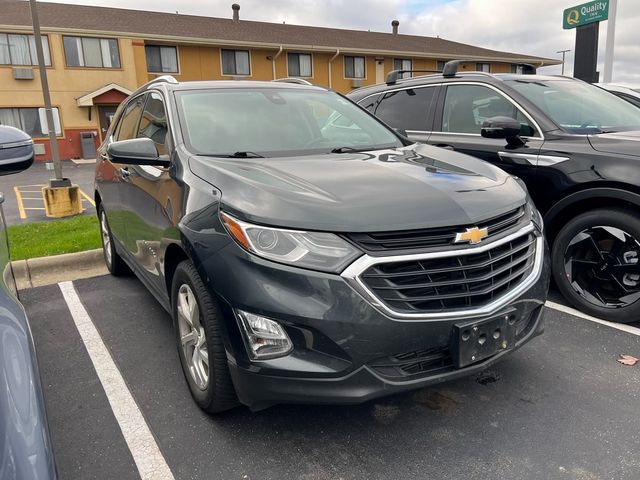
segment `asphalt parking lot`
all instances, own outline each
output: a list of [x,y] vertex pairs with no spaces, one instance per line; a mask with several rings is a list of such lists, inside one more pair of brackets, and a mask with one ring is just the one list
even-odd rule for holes
[[[62,479],[148,478],[205,479],[403,479],[415,478],[466,479],[640,479],[640,414],[640,366],[630,367],[615,362],[620,353],[640,354],[640,336],[548,308],[546,332],[483,375],[351,407],[281,405],[254,414],[242,407],[211,418],[193,404],[179,365],[168,315],[136,279],[105,276],[77,281],[61,286],[75,291],[89,318],[75,323],[59,284],[23,291],[21,297],[29,316],[38,355],[54,450]],[[148,439],[157,445],[159,472],[140,474],[136,463],[152,454],[130,437],[129,416],[116,421],[119,410],[117,395],[128,389],[151,434]],[[94,325],[124,380],[121,387],[108,375],[100,379],[88,353],[93,347],[79,333],[85,322]]]
[[[54,171],[47,169],[45,163],[40,162],[33,165],[25,171],[14,175],[0,176],[0,191],[4,196],[3,208],[6,221],[8,225],[39,221],[50,220],[45,214],[44,203],[41,192],[42,187],[48,184],[50,179],[55,177]],[[93,200],[95,163],[81,164],[76,164],[72,161],[63,161],[63,175],[80,187],[84,214],[95,215],[95,206]]]

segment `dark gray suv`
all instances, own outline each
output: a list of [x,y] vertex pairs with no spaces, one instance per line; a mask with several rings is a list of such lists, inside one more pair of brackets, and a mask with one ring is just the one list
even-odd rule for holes
[[210,412],[222,411],[240,402],[255,410],[282,402],[311,403],[354,403],[479,371],[542,332],[542,313],[550,276],[541,220],[521,181],[488,163],[430,146],[410,144],[374,117],[335,92],[294,82],[179,82],[164,76],[137,90],[119,109],[99,151],[95,193],[107,266],[117,276],[131,268],[174,318],[177,346],[187,382],[198,405]]

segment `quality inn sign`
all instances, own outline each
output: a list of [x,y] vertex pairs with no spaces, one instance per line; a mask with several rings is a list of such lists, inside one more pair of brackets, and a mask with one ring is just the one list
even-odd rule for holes
[[600,0],[598,1],[593,1],[573,7],[564,10],[563,17],[563,29],[570,29],[585,25],[592,23],[603,21],[608,19],[609,7],[609,0]]

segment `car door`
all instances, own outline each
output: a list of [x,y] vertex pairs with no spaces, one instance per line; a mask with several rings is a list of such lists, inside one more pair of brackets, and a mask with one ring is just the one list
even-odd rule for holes
[[[126,246],[149,285],[162,293],[166,292],[163,283],[161,253],[163,247],[161,243],[177,220],[182,198],[180,188],[171,176],[168,168],[144,165],[129,165],[126,186],[127,212],[126,233],[127,237]],[[152,91],[146,97],[136,134],[137,138],[146,137],[153,140],[159,155],[168,159],[171,142],[167,142],[169,131],[165,103],[161,93]]]
[[[492,85],[469,82],[457,82],[442,86],[444,89],[437,104],[433,131],[428,140],[430,144],[468,154],[489,162],[514,175],[521,177],[525,182],[533,176],[543,139],[540,129],[532,117],[521,108],[516,102]],[[503,139],[489,139],[481,136],[482,123],[490,117],[505,116],[517,119],[521,125],[521,136],[525,141],[524,145],[514,146],[509,144]]]
[[129,178],[129,166],[115,162],[109,156],[107,151],[108,145],[114,141],[130,139],[136,136],[144,102],[145,95],[140,95],[130,100],[125,106],[117,124],[98,150],[99,162],[96,173],[96,182],[107,217],[113,237],[121,244],[126,243],[126,225],[129,215],[129,203],[126,197]]
[[437,100],[439,89],[439,85],[429,85],[416,87],[404,87],[388,91],[378,97],[376,105],[364,98],[359,104],[371,111],[386,124],[408,136],[412,140],[420,142],[428,142],[434,120],[434,108]]

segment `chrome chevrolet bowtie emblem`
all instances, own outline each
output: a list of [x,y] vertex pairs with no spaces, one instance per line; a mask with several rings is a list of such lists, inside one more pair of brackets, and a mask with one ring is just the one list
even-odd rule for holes
[[457,233],[454,242],[456,243],[467,242],[471,244],[477,244],[481,242],[485,238],[488,236],[488,230],[485,226],[485,228],[472,227],[474,228],[467,228],[465,232]]

